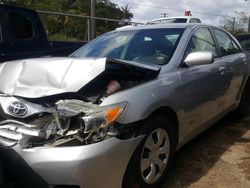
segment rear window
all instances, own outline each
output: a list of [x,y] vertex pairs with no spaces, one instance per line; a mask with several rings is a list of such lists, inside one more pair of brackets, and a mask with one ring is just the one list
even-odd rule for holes
[[174,19],[170,19],[162,20],[162,23],[186,23],[187,21],[187,19],[185,18],[172,18]]
[[152,21],[148,22],[146,25],[152,25],[159,24],[174,23],[187,23],[187,18],[167,18],[169,19],[164,19]]
[[32,38],[34,33],[33,28],[32,22],[30,18],[27,16],[17,12],[9,12],[8,15],[8,21],[12,36],[16,39],[24,40],[25,39],[30,39]]
[[195,18],[191,19],[190,19],[189,23],[200,23],[202,22],[198,19],[193,19]]

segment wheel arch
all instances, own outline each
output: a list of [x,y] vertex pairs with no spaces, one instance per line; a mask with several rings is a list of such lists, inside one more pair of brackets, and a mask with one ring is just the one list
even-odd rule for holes
[[245,79],[244,78],[244,82],[243,80],[240,88],[236,99],[240,102],[241,99],[244,91],[247,87],[248,88],[250,89],[250,77],[248,74]]
[[[161,117],[161,121],[164,118],[166,118],[168,126],[170,124],[173,131],[172,137],[174,137],[173,150],[172,149],[173,153],[174,153],[179,140],[179,122],[177,114],[173,109],[167,106],[163,106],[156,109],[146,118],[140,121],[138,125],[141,125],[145,123],[146,122],[150,122],[150,121],[154,123],[155,122],[151,120],[158,117]],[[132,177],[134,177],[135,176],[128,172],[132,169],[134,173],[135,164],[133,163],[131,163],[136,155],[137,152],[135,150],[133,154],[131,157],[126,170],[124,174],[122,187],[124,188],[128,188],[129,183],[130,183],[129,179]],[[169,160],[170,161],[172,161],[172,159],[173,155],[171,156]],[[164,124],[161,124],[163,122],[159,122],[159,125],[160,123],[163,127]],[[139,129],[140,132],[142,129]],[[171,166],[171,162],[170,162],[170,166]],[[145,128],[143,129],[144,131],[145,129]],[[140,147],[140,146],[141,145],[137,146]],[[167,171],[169,170],[168,168]]]
[[177,114],[173,109],[167,106],[163,106],[165,107],[161,107],[152,112],[152,115],[151,113],[150,117],[155,116],[160,116],[166,118],[170,123],[173,127],[174,131],[174,135],[175,139],[174,142],[175,148],[178,144],[179,140],[179,122]]
[[248,75],[245,82],[244,87],[243,89],[250,85],[250,76]]
[[250,110],[250,97],[249,99],[250,93],[250,77],[248,76],[245,80],[245,81],[242,85],[240,90],[241,90],[238,95],[237,98],[237,107],[235,111],[238,116],[245,116],[249,114]]

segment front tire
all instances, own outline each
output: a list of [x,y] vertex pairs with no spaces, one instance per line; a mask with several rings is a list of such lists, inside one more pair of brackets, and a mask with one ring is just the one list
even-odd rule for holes
[[174,152],[174,131],[168,120],[162,117],[157,116],[149,119],[143,126],[142,124],[141,134],[145,135],[145,137],[139,145],[135,151],[129,163],[125,176],[124,181],[123,188],[149,188],[160,187],[161,184],[168,171],[171,164]]

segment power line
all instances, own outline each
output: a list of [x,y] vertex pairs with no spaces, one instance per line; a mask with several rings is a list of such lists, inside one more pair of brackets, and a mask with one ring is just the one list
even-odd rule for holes
[[116,22],[122,22],[126,23],[128,22],[132,24],[142,24],[144,23],[130,21],[122,20],[114,19],[99,17],[83,16],[85,15],[72,14],[60,12],[45,11],[39,10],[35,10],[39,13],[44,14],[49,14],[61,16],[68,16],[72,17],[81,18],[91,19],[93,18],[97,20],[109,21]]

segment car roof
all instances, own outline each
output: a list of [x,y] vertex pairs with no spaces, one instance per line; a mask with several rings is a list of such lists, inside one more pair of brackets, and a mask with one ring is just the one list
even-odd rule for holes
[[195,18],[193,19],[197,19],[201,20],[199,18],[191,16],[173,16],[175,17],[170,17],[160,18],[154,19],[147,22],[146,23],[152,22],[155,21],[163,20],[172,19],[177,19],[178,18],[183,19],[184,18],[188,19]]
[[168,23],[166,24],[162,24],[148,25],[143,25],[137,26],[125,27],[115,29],[117,30],[121,31],[119,30],[125,31],[134,30],[151,29],[155,29],[172,28],[182,28],[184,29],[188,27],[192,28],[192,27],[194,28],[200,26],[215,27],[217,26],[214,26],[202,23]]

